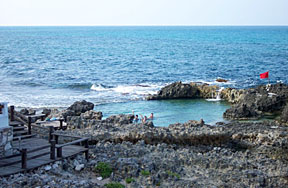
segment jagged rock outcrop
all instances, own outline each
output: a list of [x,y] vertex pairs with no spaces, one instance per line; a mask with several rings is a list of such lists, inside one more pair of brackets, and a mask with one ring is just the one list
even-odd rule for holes
[[130,114],[126,115],[124,114],[121,114],[117,115],[113,115],[109,117],[104,120],[106,124],[107,123],[118,125],[123,125],[132,123],[133,121],[134,116]]
[[287,126],[288,122],[288,103],[287,103],[282,112],[280,118],[280,122],[286,124]]
[[226,88],[221,91],[221,98],[232,104],[239,103],[239,102],[243,96],[243,95],[245,91],[244,89],[227,88]]
[[283,109],[288,99],[288,86],[284,84],[278,83],[280,84],[275,84],[268,87],[266,86],[259,86],[255,88],[245,90],[245,91],[239,99],[238,103],[234,105],[223,114],[224,118],[231,119],[245,119],[258,118],[262,117],[266,113],[277,113]]
[[188,84],[184,84],[181,82],[176,82],[162,88],[156,95],[151,95],[147,97],[147,100],[153,100],[172,99],[176,99],[195,98],[200,98],[200,92],[197,86],[195,85]]
[[193,87],[197,88],[199,91],[199,97],[197,98],[205,98],[203,99],[211,98],[215,98],[217,96],[219,88],[219,86],[206,84],[201,84],[193,82],[192,82],[189,84]]
[[25,109],[21,109],[20,112],[22,115],[35,115],[36,114],[36,110],[29,108],[23,108]]
[[78,116],[82,113],[85,113],[86,111],[93,110],[94,106],[94,104],[90,102],[88,102],[84,100],[80,101],[77,101],[69,107],[68,106],[67,110],[71,111],[77,116]]
[[[229,135],[224,132],[220,133],[216,131],[219,128],[209,125],[205,125],[203,120],[197,121],[188,121],[187,123],[170,125],[169,127],[154,127],[153,122],[149,121],[144,124],[141,123],[137,124],[133,124],[131,115],[119,115],[115,116],[111,116],[105,120],[98,121],[94,120],[87,121],[76,117],[68,117],[68,129],[71,129],[69,134],[80,133],[84,136],[89,136],[92,140],[96,142],[101,141],[107,141],[119,143],[119,142],[128,141],[135,143],[142,139],[149,144],[165,143],[169,144],[192,145],[213,145],[218,146],[226,142],[230,139]],[[80,130],[75,130],[72,128],[80,128]]]
[[51,109],[45,108],[41,111],[43,112],[41,113],[46,115],[46,117],[50,115],[52,111]]
[[225,88],[220,90],[220,87],[216,85],[210,85],[205,83],[193,82],[189,83],[191,84],[184,84],[181,82],[175,82],[162,88],[157,94],[148,96],[146,99],[149,100],[175,99],[187,98],[191,99],[200,98],[206,99],[211,98],[216,98],[216,95],[217,97],[219,90],[221,99],[223,99],[231,103],[238,103],[242,96],[245,91],[244,89]]
[[85,113],[86,111],[93,110],[94,106],[94,104],[90,102],[88,102],[84,100],[80,101],[77,101],[69,107],[64,111],[61,114],[61,116],[65,119],[63,120],[67,121],[67,117],[70,116],[80,116],[81,113]]
[[66,122],[68,127],[71,128],[78,128],[78,129],[82,128],[93,127],[97,122],[101,120],[103,116],[102,113],[103,112],[96,112],[92,110],[90,110],[83,113],[79,116],[67,116],[67,120]]

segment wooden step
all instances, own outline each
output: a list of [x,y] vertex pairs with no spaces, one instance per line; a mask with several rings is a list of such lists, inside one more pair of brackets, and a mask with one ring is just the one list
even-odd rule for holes
[[13,132],[15,132],[23,130],[27,127],[23,126],[16,126],[14,127],[13,128]]
[[19,140],[20,137],[21,140],[31,138],[36,136],[36,134],[32,134],[30,135],[24,135],[13,137],[13,141],[15,141]]
[[21,126],[24,124],[22,122],[16,121],[11,121],[10,120],[9,125],[14,127],[17,126]]
[[28,131],[26,130],[20,130],[22,131],[17,131],[13,132],[13,137],[16,136],[27,135],[28,133]]

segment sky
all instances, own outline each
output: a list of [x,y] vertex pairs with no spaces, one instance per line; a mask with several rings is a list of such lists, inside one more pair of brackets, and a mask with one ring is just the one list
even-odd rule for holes
[[94,26],[114,26],[163,25],[256,25],[288,25],[288,0],[0,0],[0,26]]

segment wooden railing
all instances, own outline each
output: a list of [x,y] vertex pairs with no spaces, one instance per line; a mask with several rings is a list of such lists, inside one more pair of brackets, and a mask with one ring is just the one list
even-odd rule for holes
[[[63,157],[62,154],[62,150],[63,150],[62,148],[66,146],[80,144],[82,143],[87,150],[84,151],[86,160],[88,161],[89,155],[88,147],[89,148],[88,142],[89,138],[85,137],[83,138],[81,137],[68,135],[56,133],[52,133],[52,134],[54,137],[54,139],[56,143],[57,157],[61,158]],[[59,136],[66,137],[75,138],[76,140],[66,143],[62,144],[58,144]]]
[[[50,144],[47,144],[40,147],[36,148],[32,150],[28,150],[25,148],[19,150],[20,152],[21,153],[12,155],[4,157],[0,158],[2,159],[9,159],[15,157],[20,157],[21,155],[21,159],[19,160],[14,161],[9,163],[7,163],[0,165],[0,167],[3,167],[13,165],[18,163],[22,163],[21,164],[22,169],[26,169],[27,167],[27,161],[30,160],[34,159],[50,154],[50,159],[55,160],[55,151],[56,141],[54,140],[52,140]],[[50,151],[49,151],[42,153],[29,157],[27,155],[28,153],[32,153],[37,152],[48,148],[50,148]]]
[[[33,121],[31,120],[36,119],[41,119],[41,121],[45,121],[44,120],[46,116],[45,114],[28,115],[24,115],[16,111],[15,110],[14,106],[10,106],[9,110],[10,114],[10,120],[13,121],[17,120],[18,121],[22,122],[22,123],[27,125],[28,130],[28,134],[31,135],[32,133],[31,129],[32,131]],[[61,118],[61,119],[56,120],[59,121],[60,124],[59,128],[54,127],[55,131],[57,129],[63,130],[66,128],[63,125],[64,119]],[[35,124],[34,125],[35,127]]]
[[[21,159],[9,163],[1,164],[0,167],[2,167],[9,166],[14,164],[21,163],[22,170],[27,168],[27,161],[38,158],[50,154],[50,159],[55,161],[56,157],[56,150],[57,152],[57,157],[59,158],[63,158],[62,151],[65,146],[74,145],[84,145],[85,149],[81,151],[84,152],[86,160],[88,160],[89,149],[88,142],[89,139],[76,136],[65,135],[65,134],[54,133],[54,128],[53,126],[49,126],[49,144],[44,145],[31,150],[27,150],[26,148],[20,149],[18,149],[19,153],[20,154],[9,155],[11,156],[1,157],[0,159],[9,159],[15,157],[21,157]],[[44,114],[39,115],[25,116],[19,112],[15,111],[14,106],[10,106],[10,120],[14,122],[16,118],[20,120],[21,122],[26,124],[27,123],[28,130],[28,134],[31,134],[32,118],[39,118],[43,119],[45,115]],[[60,135],[62,137],[68,137],[76,139],[72,141],[67,143],[61,144],[58,143]],[[49,148],[50,146],[50,151],[46,151],[36,155],[28,157],[28,154],[40,151]],[[63,119],[60,119],[60,129],[63,130]],[[21,117],[19,118],[16,117]]]

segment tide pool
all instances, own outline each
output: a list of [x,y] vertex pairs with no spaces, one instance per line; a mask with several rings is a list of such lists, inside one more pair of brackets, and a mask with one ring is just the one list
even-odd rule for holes
[[225,121],[222,116],[226,109],[230,108],[230,104],[224,101],[212,102],[207,101],[203,99],[186,99],[182,100],[171,100],[149,101],[133,101],[122,103],[113,103],[98,105],[94,107],[94,110],[102,112],[104,119],[112,115],[123,114],[132,114],[133,109],[136,114],[141,115],[149,117],[150,113],[154,113],[154,118],[153,122],[155,126],[160,126],[165,127],[170,124],[187,122],[189,120],[195,120],[199,121],[202,117],[207,124],[214,124],[220,121]]

